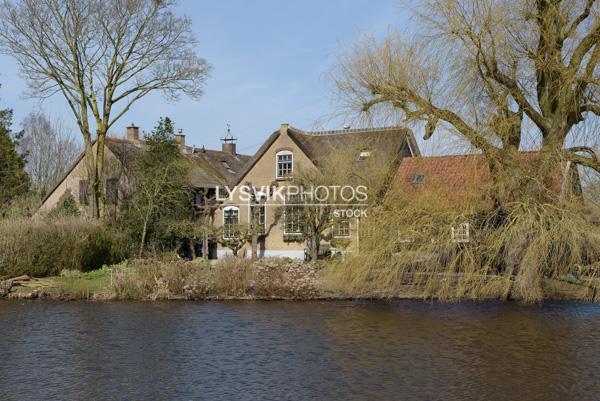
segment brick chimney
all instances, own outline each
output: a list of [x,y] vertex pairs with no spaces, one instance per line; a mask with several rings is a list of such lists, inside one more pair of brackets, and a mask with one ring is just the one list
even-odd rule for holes
[[236,155],[236,143],[234,142],[223,142],[222,145],[222,151],[228,153],[233,154],[231,155]]
[[132,142],[139,142],[139,127],[132,123],[131,125],[126,127],[127,133],[127,139]]
[[182,129],[179,129],[177,135],[176,133],[175,138],[176,144],[181,146],[185,146],[185,134],[184,134]]
[[236,154],[236,144],[237,138],[233,137],[231,133],[229,124],[227,124],[227,134],[223,137],[221,138],[222,144],[222,151],[228,153],[235,156]]

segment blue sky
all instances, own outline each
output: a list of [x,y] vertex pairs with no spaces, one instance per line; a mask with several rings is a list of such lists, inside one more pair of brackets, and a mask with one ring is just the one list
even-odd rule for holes
[[[145,130],[151,130],[159,116],[169,115],[187,135],[186,142],[191,145],[220,148],[219,138],[226,132],[226,123],[231,124],[233,134],[238,137],[238,150],[252,154],[267,136],[285,122],[302,129],[340,129],[344,121],[327,118],[336,110],[332,94],[332,86],[326,75],[336,60],[336,53],[350,45],[365,33],[383,38],[390,28],[398,29],[407,23],[408,17],[399,0],[268,1],[243,1],[239,0],[201,1],[185,0],[178,5],[178,11],[190,17],[199,42],[198,53],[212,64],[214,68],[205,88],[205,95],[198,101],[184,98],[176,103],[165,102],[159,94],[152,95],[137,103],[111,130],[123,134],[125,125],[134,122]],[[17,128],[28,111],[39,106],[39,100],[22,98],[27,84],[19,77],[15,62],[9,56],[1,55],[0,106],[13,108]],[[78,133],[62,97],[55,96],[40,105],[44,110],[72,124],[74,131]]]

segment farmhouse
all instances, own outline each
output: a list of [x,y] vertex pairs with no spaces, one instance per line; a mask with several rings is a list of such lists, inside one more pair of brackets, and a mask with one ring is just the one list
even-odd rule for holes
[[[254,212],[259,225],[258,252],[259,256],[284,256],[294,258],[303,258],[308,245],[298,200],[260,198],[255,202],[243,197],[241,192],[230,190],[245,185],[250,186],[254,195],[267,188],[281,190],[289,187],[301,172],[312,169],[319,170],[339,158],[346,159],[345,168],[351,164],[366,181],[376,165],[385,169],[391,178],[402,160],[420,155],[418,147],[411,131],[405,128],[393,127],[306,132],[283,123],[263,144],[253,157],[236,153],[236,139],[229,134],[224,137],[221,150],[191,147],[185,144],[185,136],[181,131],[175,136],[181,155],[190,162],[190,183],[195,193],[195,206],[198,224],[210,224],[221,229],[221,237],[197,248],[197,254],[207,253],[208,258],[222,257],[232,253],[231,249],[223,245],[235,226],[249,226]],[[128,126],[126,138],[106,137],[105,182],[108,216],[118,213],[120,205],[131,196],[133,185],[130,176],[137,153],[143,150],[145,142],[139,136],[139,126]],[[71,196],[85,215],[90,200],[84,154],[82,153],[67,173],[46,196],[37,214],[44,215],[55,209],[64,197]],[[358,248],[360,215],[340,219],[328,231],[323,239],[323,249],[329,249],[336,240],[350,250]],[[242,247],[240,254],[249,256],[250,241]]]
[[[233,190],[230,196],[225,197],[215,215],[215,223],[223,225],[223,236],[230,236],[235,226],[249,224],[252,220],[253,213],[259,224],[258,255],[303,258],[307,247],[302,209],[308,203],[297,192],[285,191],[295,184],[295,178],[304,171],[323,168],[341,157],[350,161],[360,175],[369,176],[369,160],[377,161],[377,166],[382,166],[392,174],[403,158],[416,156],[420,154],[412,133],[409,129],[396,127],[361,129],[348,129],[333,131],[305,132],[283,123],[263,144],[232,183]],[[358,246],[360,217],[340,220],[326,236],[329,243],[333,239],[343,239],[351,249]],[[220,246],[218,250],[219,257],[231,253],[228,248]],[[270,190],[283,195],[283,199],[269,196]],[[256,199],[249,199],[244,192],[253,192]],[[240,186],[246,189],[250,187],[251,191],[239,190]],[[241,253],[249,254],[248,246]],[[350,164],[344,163],[346,169]],[[346,184],[339,181],[338,185]]]
[[[190,162],[190,184],[196,195],[197,208],[201,207],[205,195],[214,194],[217,186],[223,186],[236,177],[251,156],[237,154],[235,143],[224,137],[222,150],[214,150],[203,148],[197,148],[186,145],[185,140],[185,135],[181,130],[176,134],[176,139],[181,155]],[[133,189],[130,177],[130,173],[135,163],[136,154],[143,149],[145,143],[139,134],[139,127],[132,125],[127,128],[126,138],[107,137],[105,155],[105,183],[107,206],[107,210],[109,214],[117,213],[119,205],[131,195]],[[65,196],[72,196],[84,214],[87,213],[90,198],[88,192],[88,186],[85,155],[83,151],[67,173],[45,197],[36,215],[44,215],[55,209]],[[95,153],[97,143],[93,143],[93,148]]]

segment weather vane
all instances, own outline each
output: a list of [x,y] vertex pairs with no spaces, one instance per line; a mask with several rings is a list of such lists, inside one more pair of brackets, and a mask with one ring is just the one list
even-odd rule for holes
[[222,138],[220,139],[224,142],[232,142],[236,141],[236,139],[231,133],[231,127],[229,123],[226,123],[227,129],[227,134]]

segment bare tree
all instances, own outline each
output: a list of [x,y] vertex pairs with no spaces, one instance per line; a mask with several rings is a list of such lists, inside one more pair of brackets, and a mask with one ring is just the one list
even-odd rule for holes
[[216,236],[218,242],[223,246],[229,248],[232,252],[233,256],[237,257],[240,250],[245,246],[252,236],[252,229],[248,225],[238,224],[233,225],[229,225],[226,227],[221,227]]
[[[194,46],[197,42],[191,31],[191,22],[188,18],[176,16],[173,11],[175,1],[137,0],[23,0],[16,3],[4,0],[0,12],[0,49],[17,60],[22,74],[28,81],[33,95],[46,98],[59,92],[65,98],[83,136],[90,184],[93,194],[92,211],[94,216],[103,216],[105,199],[103,184],[105,138],[108,130],[135,102],[154,91],[162,92],[168,99],[177,100],[182,93],[195,99],[201,96],[203,85],[210,69],[209,64],[195,53]],[[94,155],[92,140],[92,125],[95,126],[97,145]]]
[[[314,261],[318,259],[322,240],[332,240],[334,227],[347,219],[343,216],[336,216],[335,210],[359,209],[366,205],[373,207],[381,203],[391,175],[395,172],[397,164],[401,159],[400,155],[396,155],[390,160],[382,154],[382,149],[372,148],[373,142],[363,139],[359,145],[336,149],[335,154],[329,154],[324,158],[317,160],[317,168],[311,168],[299,169],[291,181],[292,185],[306,190],[307,195],[298,195],[295,199],[291,199],[292,206],[284,206],[285,213],[292,212],[299,216],[303,234],[307,242],[307,259]],[[353,193],[362,186],[361,194],[356,193],[350,197],[342,195],[343,187],[350,187]],[[362,160],[357,157],[364,148],[370,148],[369,156]]]
[[60,120],[52,120],[50,116],[38,110],[29,113],[22,122],[22,127],[24,134],[19,143],[19,150],[26,155],[26,164],[25,168],[31,179],[32,187],[39,195],[44,196],[66,172],[76,158],[80,151],[80,145],[69,128]]
[[[425,122],[425,139],[430,138],[436,131],[449,130],[460,135],[485,156],[495,181],[497,201],[525,194],[547,199],[551,196],[550,188],[565,160],[600,171],[600,164],[594,149],[579,136],[576,125],[600,115],[598,63],[600,59],[600,17],[596,0],[428,0],[417,9],[418,36],[407,39],[393,33],[381,44],[369,38],[342,57],[334,78],[342,97],[353,110],[368,113],[401,114],[408,122]],[[518,159],[518,149],[531,136],[540,143],[540,156],[534,165],[535,174],[521,172],[523,165]]]

